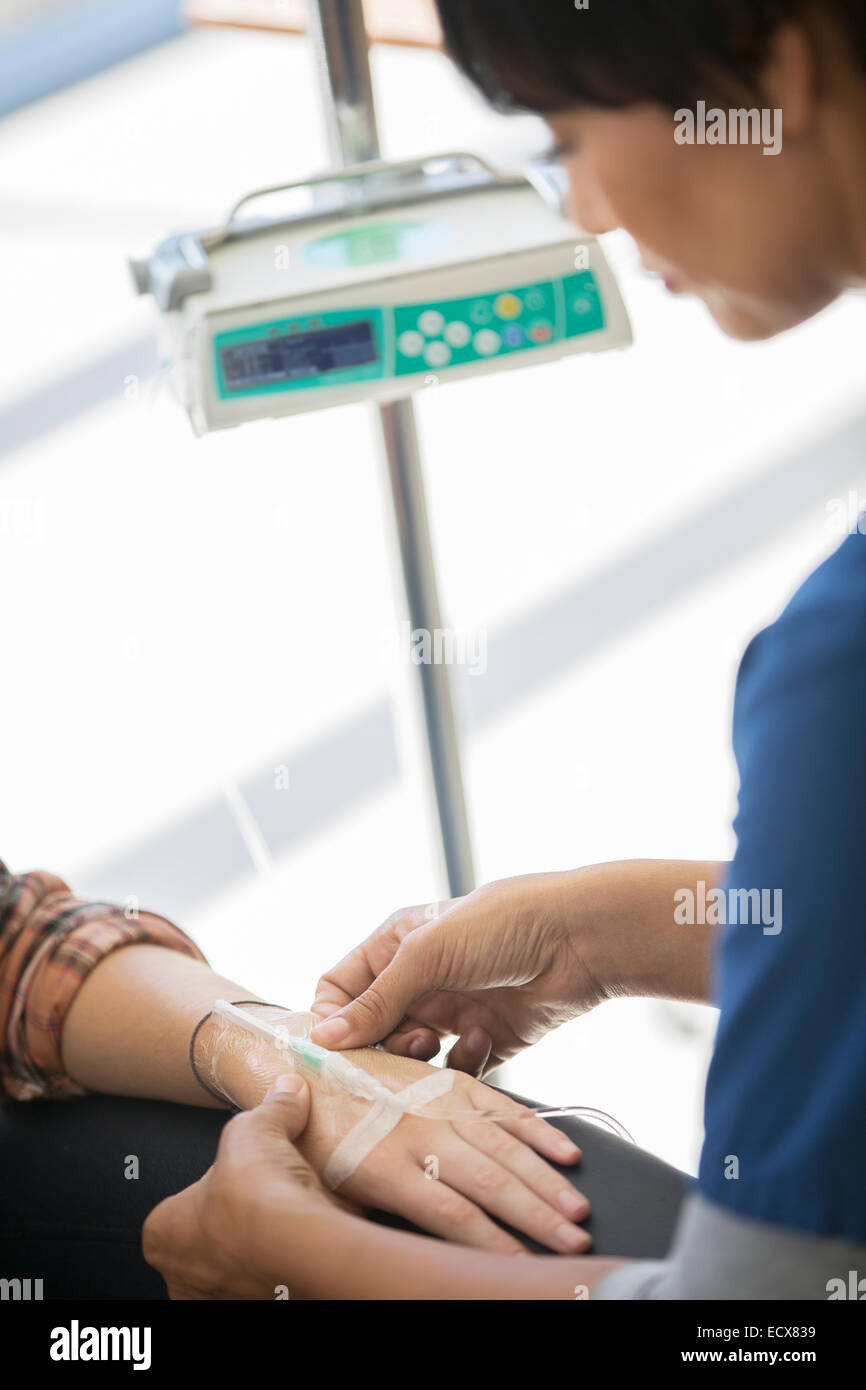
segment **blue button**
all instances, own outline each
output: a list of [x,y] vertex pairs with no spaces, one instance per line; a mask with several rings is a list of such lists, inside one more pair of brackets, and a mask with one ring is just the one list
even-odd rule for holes
[[524,330],[518,325],[511,324],[505,329],[503,335],[505,341],[508,346],[515,347],[519,347],[523,345],[524,341]]

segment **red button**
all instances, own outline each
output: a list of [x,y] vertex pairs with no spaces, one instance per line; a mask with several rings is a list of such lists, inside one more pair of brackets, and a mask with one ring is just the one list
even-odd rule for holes
[[530,330],[530,336],[534,342],[540,343],[549,341],[553,335],[553,331],[550,325],[540,323],[532,326]]

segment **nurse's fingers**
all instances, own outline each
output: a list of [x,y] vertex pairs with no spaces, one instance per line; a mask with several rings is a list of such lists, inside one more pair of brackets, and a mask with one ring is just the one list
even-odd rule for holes
[[324,1019],[365,993],[377,978],[390,964],[407,935],[430,920],[430,905],[420,905],[402,909],[393,914],[369,936],[323,975],[318,982],[311,1012],[318,1014]]
[[466,1073],[480,1080],[483,1076],[492,1054],[493,1042],[491,1036],[481,1027],[471,1027],[457,1042],[447,1055],[446,1064],[448,1068]]
[[359,994],[364,992],[377,976],[366,955],[365,943],[344,958],[330,971],[319,979],[310,1011],[324,1018],[343,1008]]
[[411,1006],[418,998],[445,983],[450,967],[446,956],[449,943],[437,930],[423,927],[405,937],[389,963],[377,973],[373,982],[350,1003],[315,1027],[310,1035],[313,1042],[329,1048],[360,1047],[376,1043],[393,1033],[406,1017],[411,1015]]
[[384,1040],[383,1048],[392,1055],[412,1058],[423,1061],[431,1061],[440,1052],[441,1042],[435,1030],[418,1024],[411,1019],[407,1019],[404,1026],[399,1027]]

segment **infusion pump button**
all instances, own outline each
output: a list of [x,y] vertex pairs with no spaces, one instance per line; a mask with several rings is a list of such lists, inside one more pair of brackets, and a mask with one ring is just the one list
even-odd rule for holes
[[444,336],[447,342],[453,347],[457,349],[463,348],[470,342],[472,335],[471,329],[465,322],[459,321],[453,321],[447,325]]
[[432,367],[444,367],[451,361],[451,350],[445,342],[435,341],[428,344],[425,350],[424,354],[426,362]]
[[554,333],[553,326],[549,321],[542,319],[537,319],[531,324],[529,330],[529,335],[532,341],[537,344],[547,343],[553,339]]
[[445,327],[445,317],[437,310],[427,310],[419,316],[418,327],[423,334],[430,338],[436,338],[441,335]]
[[483,356],[492,356],[498,352],[502,344],[502,339],[498,333],[490,329],[478,331],[474,338],[474,345],[478,353]]
[[421,333],[414,331],[406,331],[398,338],[398,347],[400,351],[404,356],[412,358],[420,356],[424,350],[425,344],[425,339]]
[[520,317],[523,310],[522,301],[512,293],[505,293],[496,300],[495,311],[498,317],[505,320],[512,320]]

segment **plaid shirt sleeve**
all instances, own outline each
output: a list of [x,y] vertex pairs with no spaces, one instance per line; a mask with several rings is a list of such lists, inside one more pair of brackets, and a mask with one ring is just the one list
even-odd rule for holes
[[60,1046],[64,1018],[79,988],[95,965],[112,951],[130,944],[146,942],[162,945],[204,961],[205,957],[181,930],[157,915],[77,900],[62,879],[41,870],[14,877],[0,860],[0,1099],[26,1100],[41,1097],[65,1097],[86,1094],[64,1071]]

